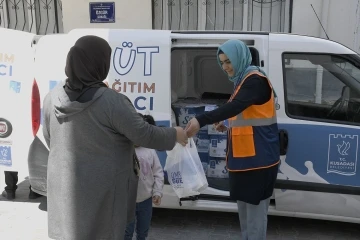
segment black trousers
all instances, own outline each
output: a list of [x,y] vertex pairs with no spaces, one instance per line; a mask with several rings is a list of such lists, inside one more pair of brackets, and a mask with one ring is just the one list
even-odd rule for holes
[[5,190],[7,192],[15,192],[17,188],[18,178],[18,172],[8,171],[4,171],[5,177],[5,181],[6,185]]

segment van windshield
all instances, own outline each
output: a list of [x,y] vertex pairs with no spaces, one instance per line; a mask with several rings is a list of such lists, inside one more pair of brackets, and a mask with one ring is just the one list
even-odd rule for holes
[[[353,55],[346,55],[341,57],[339,56],[333,56],[332,58],[335,65],[336,66],[338,67],[338,71],[341,73],[346,74],[349,76],[350,76],[355,80],[360,83],[360,56],[355,54]],[[323,66],[326,67],[326,66],[327,65]]]

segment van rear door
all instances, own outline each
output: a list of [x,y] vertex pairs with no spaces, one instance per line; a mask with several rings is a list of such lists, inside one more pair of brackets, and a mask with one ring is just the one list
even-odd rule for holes
[[33,67],[34,57],[32,45],[34,34],[2,28],[0,28],[0,120],[0,168],[10,171],[18,171],[27,176],[28,171],[27,162],[27,152],[32,139],[31,118],[31,90],[33,82]]
[[69,33],[70,38],[77,38],[84,35],[91,34],[104,38],[108,41],[112,49],[111,68],[108,76],[106,80],[110,88],[129,97],[138,112],[152,114],[158,123],[162,125],[170,126],[171,113],[170,108],[170,48],[171,44],[170,35],[170,31],[142,30],[104,29],[77,29]]
[[[171,105],[170,82],[170,56],[171,46],[170,31],[156,30],[137,30],[115,29],[79,29],[69,32],[69,38],[76,39],[81,36],[91,34],[104,38],[108,41],[112,49],[111,68],[106,80],[110,88],[129,97],[137,111],[144,114],[150,114],[155,118],[157,126],[171,126]],[[165,164],[166,156],[166,152],[157,152],[163,167]]]
[[34,85],[32,89],[32,99],[31,104],[32,112],[38,114],[37,119],[33,116],[33,138],[29,150],[28,156],[29,180],[33,191],[46,196],[47,186],[47,167],[49,150],[44,138],[42,126],[43,122],[42,116],[43,102],[46,95],[59,83],[63,82],[66,78],[65,71],[64,72],[67,53],[70,47],[66,34],[54,34],[52,35],[38,36],[34,39],[33,44],[35,50]]
[[[108,41],[112,49],[112,53],[110,69],[109,73],[105,81],[110,88],[129,97],[138,112],[145,113],[153,115],[158,125],[166,126],[170,126],[171,117],[170,96],[170,48],[171,44],[169,31],[141,30],[99,29],[76,29],[66,34],[60,34],[45,36],[41,37],[36,46],[36,77],[40,94],[41,103],[48,92],[59,83],[64,82],[66,78],[65,71],[66,57],[69,50],[74,44],[76,40],[85,35],[93,35],[101,37]],[[46,194],[46,184],[47,148],[42,135],[41,125],[38,133],[34,140],[29,156],[29,165],[31,169],[30,179],[32,180],[32,186],[37,193]],[[166,152],[158,152],[160,159],[164,166],[166,158]]]

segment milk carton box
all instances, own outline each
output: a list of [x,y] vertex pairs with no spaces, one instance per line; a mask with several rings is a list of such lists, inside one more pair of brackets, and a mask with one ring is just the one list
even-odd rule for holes
[[226,164],[226,160],[223,158],[214,158],[210,157],[209,160],[208,170],[207,173],[207,177],[216,178],[228,178],[229,176],[228,169],[227,171]]
[[226,157],[227,139],[227,135],[210,135],[210,139],[209,154],[210,157],[215,157],[224,158]]
[[[179,126],[184,127],[186,127],[189,121],[197,115],[204,113],[205,107],[204,105],[198,104],[179,103],[173,105],[174,107],[174,111],[177,117],[179,122]],[[200,131],[206,132],[208,131],[207,126],[205,126],[201,128]]]
[[209,162],[209,156],[208,152],[199,152],[199,156],[202,163],[205,174],[206,176],[207,174]]
[[200,131],[198,134],[193,137],[198,151],[200,153],[207,153],[208,155],[210,142],[209,135],[206,133],[208,132],[204,132]]

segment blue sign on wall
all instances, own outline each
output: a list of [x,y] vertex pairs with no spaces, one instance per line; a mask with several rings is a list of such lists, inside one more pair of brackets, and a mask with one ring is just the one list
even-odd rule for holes
[[90,4],[89,2],[90,19],[90,23],[114,23],[115,21],[115,3],[113,2],[91,2]]

